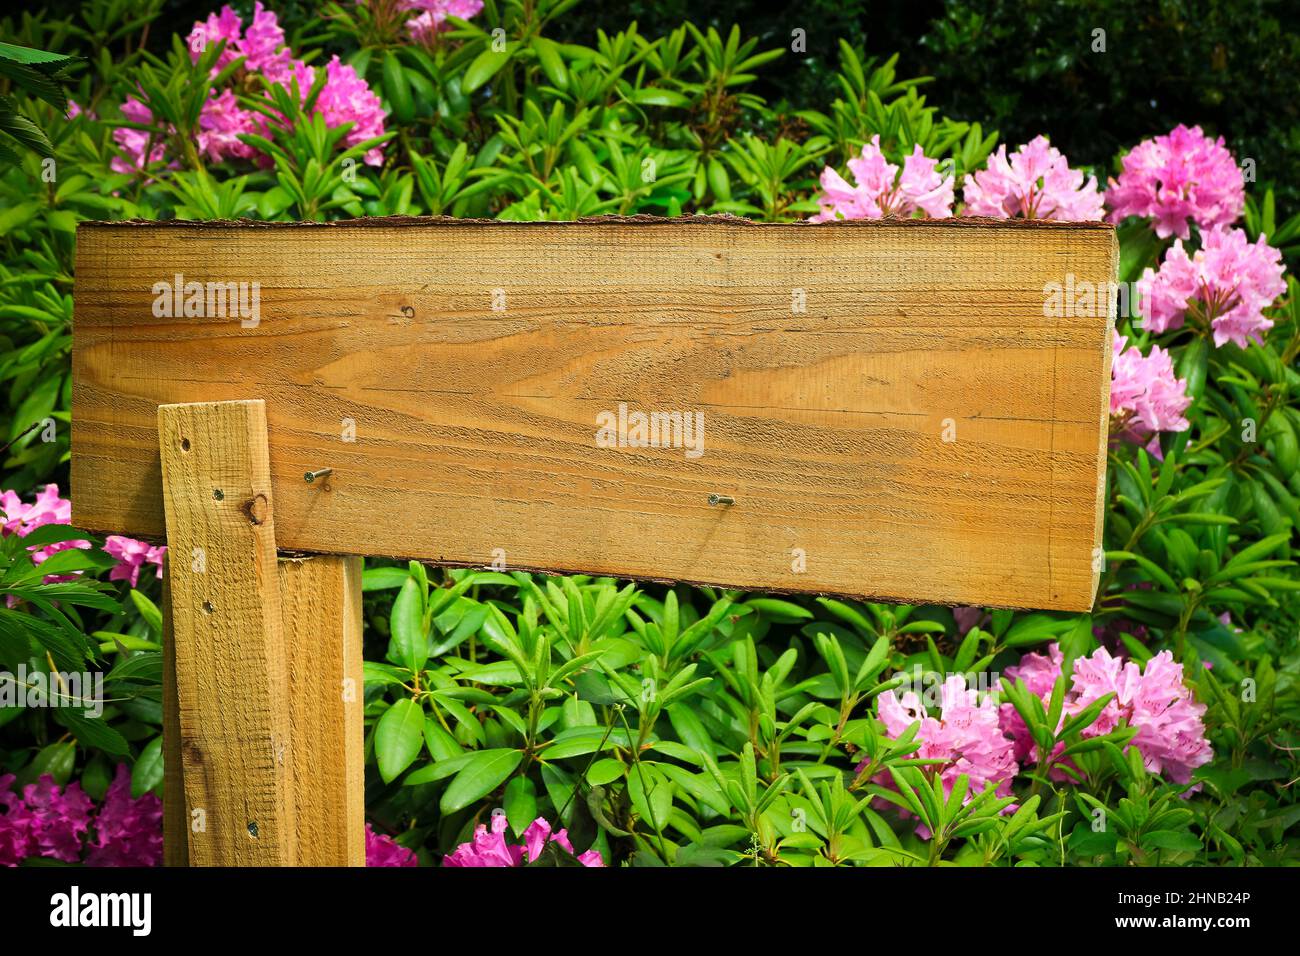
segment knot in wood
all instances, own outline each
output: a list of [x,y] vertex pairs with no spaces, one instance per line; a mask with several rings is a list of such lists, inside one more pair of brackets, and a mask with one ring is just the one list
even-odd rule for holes
[[258,494],[252,498],[244,502],[241,509],[251,523],[258,525],[263,524],[269,515],[269,501],[264,494]]

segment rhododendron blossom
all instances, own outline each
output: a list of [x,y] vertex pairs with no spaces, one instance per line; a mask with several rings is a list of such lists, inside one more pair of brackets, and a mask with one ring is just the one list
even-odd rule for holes
[[227,5],[218,13],[210,14],[206,22],[196,22],[187,39],[192,61],[196,61],[208,47],[225,40],[226,45],[213,67],[214,76],[236,59],[244,57],[243,71],[260,73],[277,82],[288,73],[292,57],[285,45],[284,33],[274,12],[264,9],[261,2],[256,2],[248,30],[244,32],[242,19]]
[[71,863],[80,861],[83,839],[89,828],[93,803],[76,782],[64,789],[58,786],[50,775],[44,774],[38,781],[23,788],[21,797],[11,792],[10,788],[15,778],[11,775],[0,776],[0,804],[7,811],[0,818],[0,831],[6,831],[5,836],[0,836],[0,864],[13,866],[27,858],[45,858]]
[[1125,348],[1126,338],[1115,331],[1113,337],[1112,380],[1110,394],[1110,413],[1114,429],[1125,438],[1141,443],[1151,439],[1157,431],[1185,431],[1190,425],[1183,415],[1192,399],[1186,393],[1186,382],[1175,377],[1171,356],[1158,346],[1153,346],[1149,355],[1144,356],[1137,347]]
[[[315,111],[325,117],[327,126],[333,128],[348,122],[354,124],[344,138],[345,144],[350,147],[383,134],[385,114],[380,100],[351,65],[342,64],[336,54],[326,66],[327,81],[316,103]],[[364,162],[370,165],[381,166],[383,159],[382,149],[375,147],[365,153]],[[305,93],[311,88],[309,84],[301,90]]]
[[810,219],[814,222],[826,222],[838,220],[875,219],[894,216],[909,217],[918,212],[925,216],[939,218],[950,216],[953,199],[953,179],[936,172],[937,160],[927,158],[919,145],[914,146],[912,154],[906,157],[901,172],[897,165],[888,162],[879,146],[879,136],[875,135],[863,148],[860,156],[849,160],[848,165],[856,184],[851,186],[829,165],[823,170],[820,180],[825,194],[817,199],[822,211]]
[[971,606],[958,606],[952,608],[952,614],[959,634],[964,637],[972,629],[981,624],[987,613],[983,608]]
[[1208,231],[1202,235],[1202,247],[1189,257],[1181,239],[1174,241],[1158,271],[1147,268],[1136,286],[1146,309],[1145,329],[1158,333],[1181,327],[1189,316],[1198,327],[1211,329],[1216,347],[1230,341],[1244,349],[1250,339],[1262,343],[1262,333],[1274,325],[1263,313],[1287,287],[1282,277],[1285,270],[1279,250],[1270,246],[1262,233],[1252,245],[1242,229]]
[[[1146,769],[1181,784],[1189,783],[1192,771],[1214,758],[1202,719],[1206,709],[1183,682],[1183,665],[1174,661],[1171,651],[1160,651],[1141,668],[1133,661],[1114,657],[1104,647],[1074,661],[1072,679],[1064,699],[1062,722],[1112,691],[1116,695],[1101,711],[1096,721],[1080,733],[1086,739],[1115,731],[1122,720],[1138,731],[1132,742],[1142,755]],[[1006,669],[1005,675],[1009,680],[1024,679],[1027,688],[1047,704],[1056,681],[1061,675],[1063,658],[1058,644],[1051,644],[1046,655],[1032,653],[1024,656],[1019,666]],[[1015,741],[1016,760],[1034,760],[1033,743],[1023,720],[1010,702],[1001,705],[1002,729]],[[1056,757],[1064,745],[1058,745]]]
[[504,834],[509,822],[503,813],[497,813],[492,816],[490,833],[487,825],[477,825],[472,841],[460,844],[454,851],[444,857],[442,865],[452,867],[510,867],[521,866],[536,861],[548,843],[554,843],[588,867],[601,867],[605,864],[599,852],[593,849],[580,854],[575,854],[565,829],[553,832],[549,822],[539,816],[523,833],[524,844],[520,845],[507,845]]
[[[109,164],[114,173],[130,174],[145,169],[147,165],[161,162],[166,158],[165,145],[162,136],[139,129],[120,127],[113,129],[112,138],[124,155],[114,157]],[[149,108],[133,96],[128,96],[119,108],[126,121],[143,125],[153,124],[154,118]]]
[[92,866],[157,866],[162,864],[162,802],[153,793],[146,793],[137,798],[131,796],[131,774],[125,764],[118,764],[113,780],[93,821],[93,836],[89,843],[85,864]]
[[[220,41],[227,43],[212,69],[213,76],[240,57],[244,58],[232,88],[214,89],[202,107],[195,139],[199,152],[215,164],[230,159],[255,160],[267,166],[270,159],[239,138],[245,134],[270,135],[268,127],[273,121],[258,111],[241,107],[235,90],[248,88],[238,77],[260,76],[268,82],[291,88],[296,80],[299,95],[305,103],[316,77],[315,69],[292,56],[275,14],[257,2],[247,30],[241,18],[228,6],[195,24],[188,37],[191,58],[196,62],[209,46]],[[323,116],[329,129],[351,124],[343,142],[349,147],[384,134],[385,115],[381,101],[350,65],[342,64],[337,55],[325,66],[326,80],[312,111]],[[149,134],[140,130],[116,129],[112,135],[126,156],[113,159],[113,169],[128,174],[144,167]],[[132,96],[122,106],[123,115],[131,122],[153,123],[151,111]],[[376,147],[364,153],[363,162],[376,166],[383,164],[383,149]],[[165,159],[165,143],[158,141],[149,150],[150,163]]]
[[[881,694],[878,701],[878,714],[890,739],[898,739],[913,723],[921,722],[915,739],[922,745],[911,757],[918,759],[945,761],[942,765],[930,765],[926,772],[937,770],[947,794],[962,774],[969,777],[968,801],[990,784],[995,785],[997,796],[1010,796],[1011,781],[1017,770],[1011,743],[1001,732],[997,702],[987,694],[981,702],[977,691],[968,688],[966,679],[958,674],[946,678],[940,689],[940,712],[937,717],[927,713],[918,695],[910,690],[898,697],[892,689]],[[878,783],[893,785],[890,776],[882,773],[875,778]],[[867,765],[865,761],[857,767],[859,772]]]
[[146,542],[119,535],[110,535],[105,540],[103,550],[119,562],[109,573],[109,580],[128,580],[132,587],[137,587],[140,573],[146,563],[156,566],[156,577],[161,579],[166,546],[153,546]]
[[1102,194],[1098,191],[1095,177],[1089,176],[1085,182],[1083,172],[1069,167],[1066,157],[1050,145],[1046,137],[1040,135],[1007,157],[1005,143],[988,159],[987,169],[966,175],[963,193],[966,215],[1008,218],[1048,219],[1066,221],[1101,220],[1103,213]]
[[[3,535],[16,534],[20,537],[25,537],[37,528],[49,524],[68,525],[71,521],[71,501],[60,497],[57,484],[51,483],[38,493],[32,504],[23,503],[17,493],[11,490],[0,493],[0,510],[4,519],[2,531]],[[31,548],[33,565],[39,565],[57,552],[72,548],[87,549],[93,547],[90,541],[81,539],[57,542],[38,548]],[[76,574],[68,575],[48,575],[43,579],[45,583],[54,583],[73,579]]]
[[0,775],[0,866],[15,866],[27,859],[40,858],[97,866],[156,866],[162,863],[162,807],[159,798],[147,793],[138,798],[130,797],[131,773],[125,764],[120,764],[101,804],[97,807],[76,782],[61,788],[48,773],[19,793],[13,792],[14,775]]
[[1141,142],[1123,158],[1123,170],[1118,180],[1111,179],[1105,198],[1111,210],[1109,220],[1117,223],[1129,215],[1152,218],[1157,235],[1165,239],[1172,235],[1188,240],[1192,221],[1204,231],[1229,226],[1241,216],[1244,208],[1244,177],[1221,137],[1217,141],[1205,136],[1199,126],[1189,128],[1181,124],[1168,134]]
[[204,103],[199,120],[200,131],[196,137],[199,150],[215,162],[220,162],[228,158],[248,159],[254,156],[254,148],[238,138],[241,134],[264,133],[264,117],[260,114],[241,108],[233,91],[226,89],[209,97]]
[[414,39],[422,43],[429,43],[438,33],[451,29],[452,25],[448,20],[449,15],[466,21],[481,12],[484,0],[403,0],[401,5],[403,9],[421,12],[406,22],[406,28]]
[[368,822],[365,829],[365,855],[367,867],[416,867],[418,861],[415,852],[398,844],[394,839],[386,835],[376,833]]

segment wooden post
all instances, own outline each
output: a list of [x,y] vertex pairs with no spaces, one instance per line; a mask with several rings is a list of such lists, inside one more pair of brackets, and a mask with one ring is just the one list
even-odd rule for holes
[[174,628],[170,597],[170,562],[165,558],[166,571],[162,583],[163,645],[162,658],[163,662],[162,683],[164,787],[163,792],[164,865],[169,867],[184,866],[189,863],[188,833],[189,825],[185,803],[179,718],[179,704],[177,696]]
[[279,560],[278,572],[282,619],[288,661],[292,750],[294,766],[294,807],[298,866],[364,866],[364,758],[362,646],[361,558],[320,555],[310,559],[290,558]]
[[264,407],[261,400],[160,406],[158,412],[165,512],[170,558],[168,565],[175,677],[190,862],[196,865],[288,865],[295,860],[289,694],[279,596]]
[[166,762],[165,857],[168,865],[364,865],[361,621],[361,564],[356,558],[276,559],[264,407],[260,400],[161,406],[158,413],[169,552],[165,599],[167,649],[164,658],[164,745]]

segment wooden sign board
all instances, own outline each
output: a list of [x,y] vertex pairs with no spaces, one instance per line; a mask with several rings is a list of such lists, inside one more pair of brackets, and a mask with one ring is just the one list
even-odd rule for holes
[[[761,591],[828,593],[889,600],[1080,610],[1091,606],[1097,579],[1113,314],[1106,294],[1076,310],[1070,291],[1114,282],[1118,250],[1110,226],[965,220],[775,225],[718,219],[636,219],[549,223],[367,219],[329,224],[83,223],[78,234],[75,297],[72,498],[78,527],[148,537],[164,536],[157,407],[172,403],[265,399],[277,546],[298,551],[416,558],[437,563],[697,582]],[[304,473],[329,468],[328,478],[307,483]]]

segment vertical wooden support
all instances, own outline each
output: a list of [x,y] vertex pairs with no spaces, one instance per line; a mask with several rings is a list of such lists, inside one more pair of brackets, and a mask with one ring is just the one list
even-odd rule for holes
[[258,401],[162,406],[158,412],[169,550],[164,591],[164,857],[167,865],[262,865],[365,866],[361,561],[352,557],[276,558],[263,402]]
[[264,403],[260,400],[159,406],[158,413],[164,503],[169,551],[168,573],[175,683],[190,862],[195,865],[289,865],[296,860],[290,702],[279,594]]
[[280,559],[278,569],[282,619],[288,659],[297,854],[296,863],[305,866],[364,866],[364,758],[362,646],[361,559],[352,557],[320,556],[307,559]]
[[162,585],[163,637],[163,661],[162,684],[164,785],[163,793],[164,865],[170,867],[188,865],[188,823],[185,803],[180,738],[179,711],[176,684],[174,630],[172,626],[173,616],[170,600],[170,559],[164,558],[167,568]]

